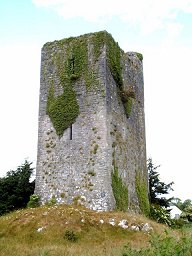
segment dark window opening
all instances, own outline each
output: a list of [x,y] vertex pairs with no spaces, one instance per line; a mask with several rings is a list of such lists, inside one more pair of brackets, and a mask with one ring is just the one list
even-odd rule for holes
[[70,68],[72,72],[73,75],[75,73],[74,69],[75,63],[75,58],[73,56],[70,60]]
[[72,124],[70,127],[70,140],[72,140]]

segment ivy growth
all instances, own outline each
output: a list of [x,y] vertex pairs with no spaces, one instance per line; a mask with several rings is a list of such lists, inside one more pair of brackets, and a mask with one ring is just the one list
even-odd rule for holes
[[139,171],[136,171],[136,180],[135,182],[136,186],[136,190],[138,197],[140,208],[142,212],[146,215],[148,215],[150,211],[150,208],[148,196],[148,190],[147,186],[146,179],[144,179]]
[[128,117],[130,117],[132,111],[133,99],[134,98],[129,97],[124,105],[127,118]]
[[136,53],[137,56],[140,61],[143,61],[143,55],[140,53]]
[[[98,87],[99,83],[95,75],[96,71],[95,68],[95,64],[102,52],[104,46],[106,45],[106,57],[108,66],[121,94],[123,91],[123,85],[122,72],[121,57],[123,53],[118,44],[114,40],[110,34],[105,31],[85,35],[75,38],[70,38],[45,44],[44,48],[48,51],[53,52],[53,56],[54,66],[56,67],[57,85],[53,79],[51,83],[48,92],[47,106],[46,111],[50,118],[56,130],[56,132],[60,138],[63,134],[65,129],[74,123],[79,113],[79,108],[74,87],[75,82],[80,79],[85,82],[87,89],[89,89],[93,86]],[[131,98],[124,103],[125,109],[128,117],[130,115],[132,103]],[[63,93],[58,96],[55,96],[56,86],[60,85],[63,89]],[[90,58],[88,57],[89,49],[92,49],[93,57],[93,62],[90,63]]]
[[96,61],[101,53],[104,44],[106,44],[107,63],[108,63],[111,73],[116,83],[119,88],[122,88],[123,84],[122,74],[121,57],[121,56],[123,52],[120,48],[117,42],[115,42],[111,35],[105,31],[101,31],[101,32],[96,33],[95,32],[93,41],[94,43],[94,54]]
[[49,91],[48,98],[47,109],[47,113],[49,116],[52,122],[58,136],[62,136],[65,129],[66,129],[73,123],[74,123],[79,113],[79,107],[76,99],[76,95],[75,91],[71,88],[66,88],[63,93],[60,96],[56,97],[54,95],[54,86],[51,86]]
[[125,110],[126,116],[129,118],[131,114],[132,110],[133,103],[135,99],[136,95],[135,97],[135,93],[132,87],[131,87],[127,90],[121,90],[120,93],[121,99],[123,103]]
[[[107,62],[114,80],[115,80],[119,90],[118,91],[122,100],[126,115],[129,119],[132,109],[133,103],[135,98],[135,94],[132,88],[127,91],[126,92],[123,88],[122,70],[121,61],[121,57],[123,53],[118,44],[114,40],[111,35],[106,32],[107,31],[101,31],[103,32],[99,32],[94,35],[94,54],[96,61],[101,53],[101,51],[105,43],[107,46],[106,50],[107,56]],[[137,54],[138,58],[142,61],[142,54],[138,53]]]
[[126,185],[124,185],[122,180],[118,173],[118,166],[117,168],[115,165],[114,170],[112,173],[112,188],[116,203],[116,208],[121,211],[127,211],[128,209],[128,189]]
[[[84,37],[78,38],[71,38],[62,40],[56,42],[61,51],[56,54],[54,58],[57,72],[57,76],[59,77],[59,82],[63,89],[63,93],[55,98],[55,87],[53,82],[49,89],[47,103],[47,112],[56,130],[57,136],[62,136],[65,129],[71,126],[70,125],[74,123],[79,113],[79,107],[76,96],[76,93],[74,89],[74,82],[82,76],[84,76],[84,79],[87,80],[88,74],[88,67],[87,46],[87,42]],[[66,48],[66,52],[65,55],[66,57],[63,61],[62,55],[62,51],[65,44]]]

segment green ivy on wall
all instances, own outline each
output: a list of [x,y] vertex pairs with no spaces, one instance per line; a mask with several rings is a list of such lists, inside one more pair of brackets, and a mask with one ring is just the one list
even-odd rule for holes
[[[52,51],[53,53],[54,64],[56,68],[57,76],[59,79],[59,85],[63,88],[63,92],[60,96],[55,96],[55,92],[56,88],[55,81],[52,81],[48,92],[47,106],[46,110],[56,130],[57,136],[62,136],[65,130],[73,124],[79,114],[79,108],[74,87],[74,83],[79,79],[84,79],[87,89],[95,87],[96,89],[99,83],[95,74],[96,71],[94,65],[102,52],[104,45],[106,45],[106,53],[107,63],[110,69],[112,75],[121,93],[123,90],[123,83],[122,74],[121,57],[123,53],[118,44],[114,40],[110,34],[105,31],[96,33],[88,34],[75,38],[70,38],[45,44],[44,48],[48,51]],[[132,99],[128,99],[124,105],[127,116],[129,117],[132,107]],[[88,55],[88,47],[92,46],[93,56],[92,64],[89,63],[90,59]]]
[[[54,59],[58,77],[60,84],[63,88],[63,93],[56,97],[54,96],[55,90],[54,81],[49,89],[47,103],[47,112],[52,122],[58,136],[62,136],[64,132],[70,125],[74,123],[76,119],[79,114],[79,107],[76,96],[76,93],[73,87],[75,81],[83,75],[86,81],[88,70],[87,43],[87,42],[84,37],[79,38],[71,38],[62,40],[57,42],[57,46],[62,50],[54,55]],[[63,50],[64,44],[66,48],[65,59],[62,58]]]
[[148,196],[148,189],[146,180],[141,174],[139,171],[136,171],[135,183],[136,185],[136,190],[138,197],[140,208],[142,212],[146,215],[148,215],[149,214],[150,208]]
[[94,36],[93,40],[94,48],[94,54],[96,61],[100,55],[102,51],[103,46],[106,44],[106,51],[107,63],[110,69],[112,75],[116,83],[119,88],[122,88],[123,84],[122,73],[121,58],[121,54],[122,56],[123,52],[120,48],[117,42],[115,42],[113,38],[110,34],[105,31],[100,31],[102,32],[95,33]]
[[142,63],[143,60],[143,55],[140,53],[136,53],[136,54],[138,58]]
[[124,106],[125,110],[126,116],[129,118],[131,114],[134,101],[136,96],[134,91],[133,87],[129,87],[127,90],[123,89],[120,92],[120,96]]
[[59,96],[58,97],[54,97],[54,86],[51,86],[49,92],[48,96],[47,109],[47,113],[49,116],[52,122],[58,136],[62,136],[65,129],[66,129],[73,123],[74,123],[79,113],[79,107],[76,99],[76,95],[75,91],[71,88],[66,88],[63,93]]
[[114,170],[112,172],[112,188],[116,203],[116,208],[121,211],[127,211],[128,209],[128,189],[126,185],[124,185],[122,180],[120,176],[119,178],[118,167],[114,166]]

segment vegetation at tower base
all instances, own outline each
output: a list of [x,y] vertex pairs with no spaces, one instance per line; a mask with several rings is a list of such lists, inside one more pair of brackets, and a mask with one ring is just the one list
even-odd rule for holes
[[119,178],[118,167],[117,168],[115,165],[114,170],[112,173],[112,188],[116,203],[116,206],[117,210],[123,211],[127,211],[128,209],[128,189],[126,185],[124,185],[122,180],[120,176]]
[[[44,48],[49,50],[49,48],[54,43],[60,50],[54,54],[54,64],[57,70],[57,74],[59,78],[59,82],[63,89],[63,93],[59,96],[55,96],[55,87],[54,80],[50,81],[50,86],[48,94],[47,107],[46,111],[50,118],[56,131],[58,136],[62,136],[65,129],[75,122],[76,119],[79,114],[79,108],[74,87],[74,82],[79,79],[84,79],[87,89],[94,86],[98,87],[98,82],[95,76],[93,67],[90,67],[88,60],[88,45],[90,42],[93,46],[94,62],[96,63],[103,49],[104,45],[106,45],[106,51],[107,63],[110,69],[112,75],[117,85],[117,86],[121,96],[123,92],[123,86],[122,71],[121,58],[124,52],[120,48],[118,44],[114,40],[110,34],[105,31],[92,34],[88,34],[75,38],[70,38],[45,44]],[[124,99],[123,103],[127,117],[129,117],[132,109],[132,97],[128,96],[126,100]]]
[[136,175],[135,179],[136,185],[136,190],[138,197],[140,208],[142,212],[146,215],[149,215],[150,209],[149,201],[148,196],[148,191],[147,182],[145,178],[143,177],[139,171],[136,171]]

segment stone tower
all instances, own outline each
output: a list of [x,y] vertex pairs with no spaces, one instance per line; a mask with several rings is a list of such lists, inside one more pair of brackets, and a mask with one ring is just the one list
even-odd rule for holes
[[73,38],[73,37],[45,44],[42,49],[41,64],[41,75],[39,121],[37,168],[35,193],[39,195],[43,204],[52,199],[60,203],[68,204],[79,203],[94,210],[103,211],[111,210],[116,208],[120,210],[130,210],[147,213],[149,206],[148,200],[145,135],[143,74],[142,65],[142,55],[134,52],[124,53],[108,32],[102,31]]

